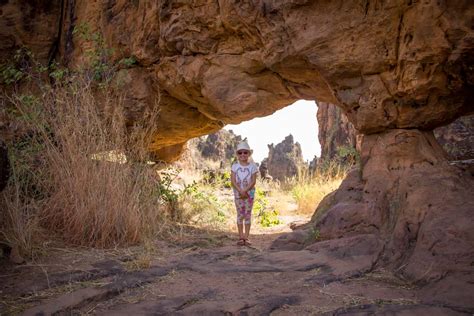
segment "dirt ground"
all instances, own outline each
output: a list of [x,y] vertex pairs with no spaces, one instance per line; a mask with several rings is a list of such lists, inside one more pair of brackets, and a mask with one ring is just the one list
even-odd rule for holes
[[188,238],[182,238],[179,242],[157,241],[152,245],[112,250],[97,250],[74,248],[51,248],[49,254],[34,264],[12,265],[3,261],[0,276],[0,315],[77,315],[86,314],[111,315],[336,315],[465,315],[470,313],[456,308],[422,304],[418,298],[418,288],[383,271],[360,267],[353,269],[343,268],[336,263],[324,262],[309,251],[283,251],[270,249],[271,244],[278,236],[291,231],[290,225],[295,222],[301,223],[310,219],[295,213],[294,208],[290,207],[280,217],[282,224],[271,228],[252,227],[252,246],[236,246],[237,236],[235,231],[222,232],[196,231]]

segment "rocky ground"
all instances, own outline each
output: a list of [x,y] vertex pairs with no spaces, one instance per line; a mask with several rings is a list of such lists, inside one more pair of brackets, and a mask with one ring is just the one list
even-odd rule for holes
[[461,315],[470,313],[462,308],[422,304],[419,298],[419,289],[414,285],[399,279],[382,270],[372,270],[372,261],[359,256],[355,262],[352,254],[343,254],[339,260],[326,256],[321,250],[285,251],[271,249],[272,242],[279,236],[290,231],[291,223],[304,221],[309,219],[295,213],[295,209],[290,209],[280,217],[284,223],[271,228],[254,227],[251,246],[236,246],[236,232],[222,232],[196,231],[181,238],[179,242],[157,241],[152,245],[126,249],[104,250],[52,248],[50,253],[37,263],[13,266],[4,262],[0,275],[0,315],[20,314],[24,315],[77,314],[121,315],[177,314],[190,315],[202,314],[223,315],[364,315],[368,314],[417,315],[424,312],[433,315]]

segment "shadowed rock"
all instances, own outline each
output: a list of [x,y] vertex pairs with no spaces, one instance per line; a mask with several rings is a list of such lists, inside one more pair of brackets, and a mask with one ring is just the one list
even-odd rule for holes
[[32,308],[25,311],[22,315],[50,315],[60,313],[70,313],[73,309],[78,309],[93,301],[103,301],[115,296],[127,289],[134,288],[151,282],[158,277],[166,275],[172,269],[165,267],[153,267],[144,271],[130,272],[126,272],[113,276],[105,286],[85,288],[64,294],[58,297],[45,302],[38,306]]
[[459,311],[451,309],[448,307],[443,307],[424,305],[408,305],[386,304],[381,305],[371,304],[357,306],[340,308],[331,312],[321,314],[326,316],[333,315],[331,316],[348,315],[359,316],[368,315],[401,315],[406,316],[429,315],[438,315],[455,316],[468,315],[471,313]]

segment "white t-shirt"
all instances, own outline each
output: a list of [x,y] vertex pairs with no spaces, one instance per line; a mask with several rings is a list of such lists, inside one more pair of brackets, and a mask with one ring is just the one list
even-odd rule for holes
[[237,185],[242,189],[248,186],[248,185],[251,181],[251,176],[256,173],[258,172],[258,168],[254,162],[249,162],[248,166],[243,166],[238,162],[237,162],[233,164],[231,168],[232,172],[234,172]]

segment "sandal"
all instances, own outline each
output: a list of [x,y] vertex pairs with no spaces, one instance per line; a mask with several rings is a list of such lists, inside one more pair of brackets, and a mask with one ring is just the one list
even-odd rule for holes
[[244,245],[250,246],[253,244],[248,240],[250,239],[244,239]]
[[242,246],[244,246],[246,242],[244,238],[240,238],[237,243],[237,245]]

